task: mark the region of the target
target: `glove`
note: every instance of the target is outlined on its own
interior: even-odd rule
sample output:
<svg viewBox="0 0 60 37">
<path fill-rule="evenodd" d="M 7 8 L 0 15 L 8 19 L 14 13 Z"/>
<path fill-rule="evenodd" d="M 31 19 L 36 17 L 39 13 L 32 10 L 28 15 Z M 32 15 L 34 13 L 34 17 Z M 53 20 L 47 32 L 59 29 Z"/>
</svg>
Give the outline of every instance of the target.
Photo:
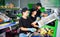
<svg viewBox="0 0 60 37">
<path fill-rule="evenodd" d="M 37 30 L 34 28 L 27 28 L 28 31 L 35 32 Z"/>
</svg>

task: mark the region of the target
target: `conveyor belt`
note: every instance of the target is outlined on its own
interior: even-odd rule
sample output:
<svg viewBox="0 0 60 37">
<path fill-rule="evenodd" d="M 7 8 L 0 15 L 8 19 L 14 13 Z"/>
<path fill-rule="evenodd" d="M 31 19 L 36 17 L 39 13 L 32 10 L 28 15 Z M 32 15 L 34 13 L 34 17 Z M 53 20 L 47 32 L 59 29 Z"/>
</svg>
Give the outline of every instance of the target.
<svg viewBox="0 0 60 37">
<path fill-rule="evenodd" d="M 17 22 L 11 22 L 13 23 L 9 23 L 1 24 L 0 26 L 0 30 L 5 28 L 13 26 L 19 23 Z"/>
</svg>

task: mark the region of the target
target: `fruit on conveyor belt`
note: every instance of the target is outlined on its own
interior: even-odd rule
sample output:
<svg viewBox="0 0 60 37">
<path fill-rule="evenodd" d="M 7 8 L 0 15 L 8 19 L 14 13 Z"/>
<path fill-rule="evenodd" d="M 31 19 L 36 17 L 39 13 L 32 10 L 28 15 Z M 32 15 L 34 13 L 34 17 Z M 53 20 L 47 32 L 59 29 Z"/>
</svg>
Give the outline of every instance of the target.
<svg viewBox="0 0 60 37">
<path fill-rule="evenodd" d="M 53 29 L 45 28 L 41 28 L 40 31 L 40 35 L 47 35 L 45 34 L 52 36 L 54 32 Z"/>
<path fill-rule="evenodd" d="M 41 28 L 40 34 L 43 35 L 47 33 L 47 31 L 43 28 Z"/>
<path fill-rule="evenodd" d="M 2 18 L 1 20 L 0 18 L 0 23 L 3 22 Z"/>
</svg>

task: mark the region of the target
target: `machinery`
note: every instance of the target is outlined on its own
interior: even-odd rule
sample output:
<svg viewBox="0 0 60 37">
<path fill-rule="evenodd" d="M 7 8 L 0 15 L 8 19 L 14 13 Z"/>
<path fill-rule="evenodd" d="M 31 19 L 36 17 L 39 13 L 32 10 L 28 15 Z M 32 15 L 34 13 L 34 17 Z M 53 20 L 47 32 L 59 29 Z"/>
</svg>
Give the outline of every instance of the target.
<svg viewBox="0 0 60 37">
<path fill-rule="evenodd" d="M 6 22 L 10 21 L 10 18 L 3 13 L 0 12 L 0 22 Z"/>
<path fill-rule="evenodd" d="M 57 19 L 58 19 L 59 12 L 58 14 L 57 10 L 54 10 L 55 12 L 46 17 L 38 22 L 39 25 L 42 26 L 40 25 L 45 25 Z"/>
<path fill-rule="evenodd" d="M 42 32 L 44 32 L 44 33 L 47 32 L 49 35 L 52 35 L 50 37 L 56 37 L 58 35 L 58 37 L 59 37 L 59 35 L 60 34 L 59 31 L 60 31 L 59 29 L 60 27 L 58 27 L 58 20 L 60 20 L 60 11 L 59 10 L 60 10 L 60 8 L 51 7 L 51 8 L 46 4 L 48 7 L 46 7 L 43 5 L 45 7 L 45 12 L 44 13 L 47 13 L 49 15 L 46 17 L 40 20 L 38 19 L 38 22 L 36 21 L 39 24 L 41 30 L 42 29 Z M 28 7 L 31 8 L 31 4 Z M 46 31 L 46 29 L 45 28 L 47 28 L 48 30 Z M 46 36 L 46 37 L 49 37 L 49 36 Z M 43 3 L 43 0 L 42 0 Z M 58 28 L 58 30 L 57 29 Z M 56 33 L 58 33 L 56 34 Z M 49 3 L 49 2 L 48 3 Z M 44 3 L 45 4 L 45 3 Z M 48 32 L 47 31 L 48 31 Z M 57 31 L 58 31 L 58 32 Z M 42 33 L 43 34 L 43 33 Z M 33 35 L 32 36 L 33 36 Z M 34 35 L 35 36 L 35 35 Z"/>
<path fill-rule="evenodd" d="M 38 20 L 38 23 L 41 29 L 42 28 L 47 28 L 45 27 L 50 28 L 51 28 L 53 32 L 53 34 L 50 34 L 51 32 L 48 30 L 49 31 L 48 34 L 52 35 L 52 37 L 56 37 L 57 28 L 58 22 L 58 20 L 60 20 L 59 16 L 60 16 L 59 12 L 60 13 L 58 10 L 60 9 L 54 9 L 54 13 L 51 14 L 45 18 L 40 20 L 39 22 Z M 55 21 L 55 26 L 53 27 L 46 24 L 48 24 L 52 22 Z M 50 25 L 51 25 L 52 24 L 50 24 Z"/>
<path fill-rule="evenodd" d="M 54 9 L 54 13 L 51 14 L 43 19 L 39 20 L 38 20 L 37 24 L 38 22 L 40 28 L 39 31 L 40 29 L 40 33 L 36 32 L 32 33 L 29 37 L 56 37 L 57 27 L 58 22 L 60 14 L 59 15 L 58 9 Z M 46 25 L 50 23 L 51 23 L 54 22 L 54 24 Z M 54 25 L 56 26 L 51 26 Z M 36 22 L 36 21 L 35 20 L 35 22 Z"/>
</svg>

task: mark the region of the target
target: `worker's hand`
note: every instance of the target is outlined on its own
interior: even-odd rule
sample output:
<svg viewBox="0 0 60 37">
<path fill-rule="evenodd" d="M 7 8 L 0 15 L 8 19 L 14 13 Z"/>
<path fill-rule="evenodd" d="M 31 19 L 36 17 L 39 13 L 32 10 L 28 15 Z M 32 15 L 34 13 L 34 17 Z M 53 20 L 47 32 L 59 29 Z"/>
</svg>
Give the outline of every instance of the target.
<svg viewBox="0 0 60 37">
<path fill-rule="evenodd" d="M 37 30 L 34 28 L 27 28 L 28 31 L 35 32 Z"/>
<path fill-rule="evenodd" d="M 35 22 L 31 23 L 34 25 L 37 23 Z"/>
</svg>

